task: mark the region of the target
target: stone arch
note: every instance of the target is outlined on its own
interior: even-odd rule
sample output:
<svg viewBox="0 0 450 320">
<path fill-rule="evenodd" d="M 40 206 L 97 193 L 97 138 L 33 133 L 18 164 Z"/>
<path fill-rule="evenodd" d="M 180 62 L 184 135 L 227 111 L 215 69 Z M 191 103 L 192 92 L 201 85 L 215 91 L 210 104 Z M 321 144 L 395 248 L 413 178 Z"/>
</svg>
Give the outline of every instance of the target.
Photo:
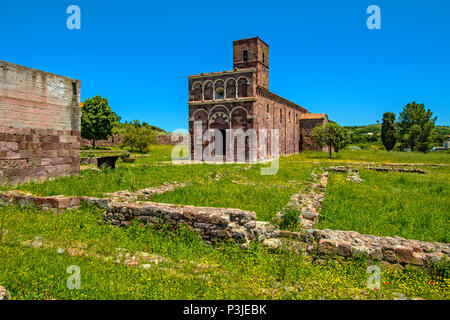
<svg viewBox="0 0 450 320">
<path fill-rule="evenodd" d="M 221 100 L 225 98 L 225 84 L 224 80 L 220 79 L 216 79 L 218 80 L 214 81 L 214 100 Z"/>
<path fill-rule="evenodd" d="M 206 109 L 200 108 L 195 111 L 194 112 L 192 116 L 193 119 L 196 120 L 195 118 L 196 114 L 200 112 L 204 112 L 208 118 L 209 116 L 209 115 Z"/>
<path fill-rule="evenodd" d="M 214 112 L 209 118 L 209 122 L 210 124 L 215 123 L 222 123 L 215 120 L 218 118 L 222 118 L 224 123 L 229 123 L 230 119 L 229 115 L 225 112 L 223 111 L 216 111 L 218 112 Z"/>
<path fill-rule="evenodd" d="M 225 82 L 226 98 L 237 98 L 237 84 L 236 79 L 232 78 L 228 78 Z"/>
<path fill-rule="evenodd" d="M 228 150 L 232 153 L 232 158 L 236 161 L 238 161 L 243 151 L 246 159 L 249 153 L 249 139 L 245 136 L 247 132 L 248 126 L 248 112 L 243 106 L 237 106 L 232 109 L 231 113 L 231 122 L 232 135 L 230 139 L 231 148 Z M 244 137 L 243 145 L 240 145 L 241 142 L 238 134 L 240 130 Z"/>
<path fill-rule="evenodd" d="M 214 85 L 212 81 L 210 80 L 208 80 L 204 82 L 204 88 L 203 86 L 204 94 L 204 100 L 213 100 L 214 90 Z"/>
<path fill-rule="evenodd" d="M 230 112 L 231 117 L 235 111 L 240 109 L 244 110 L 246 117 L 248 117 L 248 113 L 247 109 L 243 108 L 245 107 L 239 106 L 235 106 L 237 107 L 234 107 Z"/>
<path fill-rule="evenodd" d="M 221 82 L 224 83 L 225 81 L 223 79 L 219 78 L 220 79 L 216 79 L 213 83 L 215 87 L 216 85 L 217 82 Z"/>
<path fill-rule="evenodd" d="M 247 97 L 248 95 L 248 87 L 250 83 L 248 79 L 246 77 L 242 76 L 237 79 L 238 98 L 239 97 Z"/>
<path fill-rule="evenodd" d="M 194 90 L 195 85 L 200 84 L 201 87 L 203 87 L 203 83 L 200 81 L 195 81 L 192 85 L 192 90 Z"/>
<path fill-rule="evenodd" d="M 199 101 L 203 100 L 203 84 L 199 81 L 198 81 L 193 84 L 192 88 L 194 99 L 195 101 Z"/>
<path fill-rule="evenodd" d="M 218 108 L 222 108 L 229 114 L 227 114 L 229 118 L 231 118 L 231 114 L 227 107 L 224 105 L 216 105 L 210 109 L 208 114 L 210 118 L 211 116 L 212 115 L 214 110 Z"/>
<path fill-rule="evenodd" d="M 209 110 L 208 124 L 208 128 L 220 131 L 221 136 L 221 140 L 216 140 L 217 137 L 215 136 L 210 140 L 214 145 L 214 152 L 213 150 L 214 155 L 222 155 L 222 156 L 226 154 L 226 144 L 227 146 L 226 137 L 226 130 L 230 128 L 231 115 L 227 107 L 223 105 L 216 105 Z M 219 151 L 220 149 L 220 153 L 215 153 Z M 217 131 L 214 132 L 217 134 Z"/>
</svg>

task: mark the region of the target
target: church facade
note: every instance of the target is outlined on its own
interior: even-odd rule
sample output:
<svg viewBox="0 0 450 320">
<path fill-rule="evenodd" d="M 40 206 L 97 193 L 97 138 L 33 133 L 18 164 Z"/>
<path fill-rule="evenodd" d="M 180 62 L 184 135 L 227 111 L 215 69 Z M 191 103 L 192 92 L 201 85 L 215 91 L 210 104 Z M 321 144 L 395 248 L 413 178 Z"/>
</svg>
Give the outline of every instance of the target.
<svg viewBox="0 0 450 320">
<path fill-rule="evenodd" d="M 194 151 L 202 157 L 206 147 L 212 143 L 216 145 L 217 136 L 207 139 L 198 140 L 192 138 L 200 127 L 202 133 L 213 131 L 220 132 L 222 140 L 220 144 L 222 149 L 213 152 L 236 159 L 238 152 L 244 152 L 246 161 L 255 159 L 251 157 L 253 148 L 257 159 L 271 158 L 280 155 L 288 155 L 300 152 L 304 150 L 322 150 L 312 142 L 312 130 L 318 123 L 325 124 L 328 120 L 326 113 L 314 114 L 294 103 L 269 91 L 269 46 L 258 37 L 233 41 L 233 70 L 220 72 L 204 73 L 188 76 L 189 94 L 189 131 L 191 138 L 190 146 L 191 158 L 194 159 Z M 238 137 L 243 131 L 246 135 L 240 145 Z M 257 136 L 253 141 L 249 132 Z"/>
</svg>

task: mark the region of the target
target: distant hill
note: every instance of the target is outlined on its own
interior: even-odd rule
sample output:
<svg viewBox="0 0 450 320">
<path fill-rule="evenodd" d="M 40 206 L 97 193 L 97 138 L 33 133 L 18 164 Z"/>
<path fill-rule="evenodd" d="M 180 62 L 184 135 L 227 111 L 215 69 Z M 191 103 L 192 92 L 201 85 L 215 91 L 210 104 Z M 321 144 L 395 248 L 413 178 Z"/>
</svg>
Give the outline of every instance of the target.
<svg viewBox="0 0 450 320">
<path fill-rule="evenodd" d="M 381 145 L 381 123 L 379 124 L 366 125 L 358 126 L 343 126 L 350 132 L 351 140 L 350 144 L 355 144 L 357 145 L 362 144 L 366 144 Z M 436 145 L 441 146 L 443 142 L 449 138 L 446 137 L 450 135 L 450 126 L 435 126 L 436 140 Z"/>
<path fill-rule="evenodd" d="M 115 126 L 115 130 L 112 131 L 117 134 L 124 134 L 128 126 L 141 127 L 146 127 L 150 129 L 159 133 L 166 133 L 166 131 L 156 126 L 148 124 L 149 123 L 143 122 L 142 123 L 138 120 L 133 120 L 133 121 L 122 123 L 117 123 Z"/>
</svg>

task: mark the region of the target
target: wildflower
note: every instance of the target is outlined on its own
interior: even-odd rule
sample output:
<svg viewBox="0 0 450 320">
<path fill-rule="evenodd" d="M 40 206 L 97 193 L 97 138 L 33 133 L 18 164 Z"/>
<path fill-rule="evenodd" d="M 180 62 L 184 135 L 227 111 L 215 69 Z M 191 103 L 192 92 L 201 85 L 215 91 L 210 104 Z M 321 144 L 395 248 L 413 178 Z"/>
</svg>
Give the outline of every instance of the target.
<svg viewBox="0 0 450 320">
<path fill-rule="evenodd" d="M 431 280 L 430 283 L 432 285 L 435 283 Z"/>
<path fill-rule="evenodd" d="M 388 283 L 386 280 L 385 285 L 389 285 L 389 281 Z"/>
</svg>

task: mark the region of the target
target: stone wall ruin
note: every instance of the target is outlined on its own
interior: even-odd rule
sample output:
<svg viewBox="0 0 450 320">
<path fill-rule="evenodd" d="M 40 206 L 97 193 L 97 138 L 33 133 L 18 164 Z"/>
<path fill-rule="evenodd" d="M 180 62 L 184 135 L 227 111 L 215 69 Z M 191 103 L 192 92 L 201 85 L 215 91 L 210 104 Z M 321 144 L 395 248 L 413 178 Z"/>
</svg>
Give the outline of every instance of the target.
<svg viewBox="0 0 450 320">
<path fill-rule="evenodd" d="M 80 81 L 38 70 L 3 61 L 0 61 L 0 184 L 12 183 L 14 184 L 31 179 L 39 180 L 50 177 L 79 173 L 80 127 Z"/>
</svg>

